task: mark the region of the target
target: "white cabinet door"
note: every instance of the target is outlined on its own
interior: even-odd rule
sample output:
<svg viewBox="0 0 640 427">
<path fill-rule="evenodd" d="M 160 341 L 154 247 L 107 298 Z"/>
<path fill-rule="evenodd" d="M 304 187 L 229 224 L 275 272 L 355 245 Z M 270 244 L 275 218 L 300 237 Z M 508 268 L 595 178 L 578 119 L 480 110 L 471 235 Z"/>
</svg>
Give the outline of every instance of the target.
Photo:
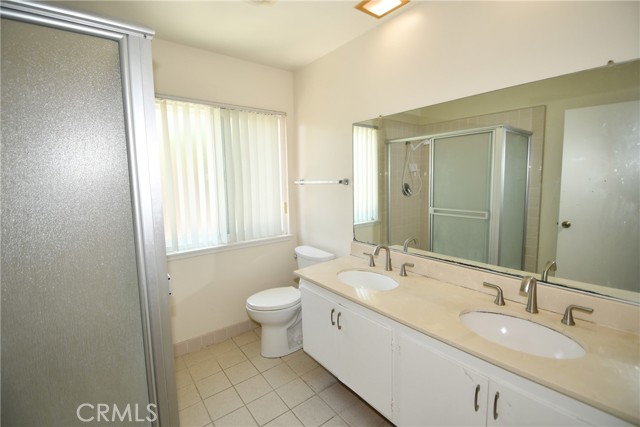
<svg viewBox="0 0 640 427">
<path fill-rule="evenodd" d="M 337 304 L 334 303 L 301 285 L 302 314 L 303 318 L 302 326 L 303 332 L 303 347 L 304 351 L 323 365 L 328 370 L 336 376 L 340 376 L 340 349 L 336 346 L 338 330 L 336 326 L 337 309 Z"/>
<path fill-rule="evenodd" d="M 394 422 L 400 426 L 485 426 L 489 379 L 432 349 L 425 340 L 425 337 L 415 337 L 400 333 L 398 337 L 398 346 L 396 364 L 396 397 Z"/>
<path fill-rule="evenodd" d="M 391 418 L 392 386 L 392 328 L 375 320 L 375 314 L 365 309 L 351 309 L 345 306 L 345 301 L 337 296 L 332 296 L 325 292 L 321 296 L 314 286 L 301 280 L 303 327 L 303 349 L 311 356 L 386 417 Z"/>
<path fill-rule="evenodd" d="M 492 426 L 579 426 L 592 425 L 580 419 L 575 415 L 546 400 L 501 382 L 491 381 L 489 388 L 489 410 L 487 416 L 487 425 Z"/>
<path fill-rule="evenodd" d="M 341 351 L 343 365 L 345 369 L 340 379 L 387 418 L 391 418 L 392 414 L 391 404 L 393 391 L 392 386 L 392 329 L 366 316 L 361 315 L 344 307 L 340 307 L 339 325 L 341 326 L 338 344 Z"/>
</svg>

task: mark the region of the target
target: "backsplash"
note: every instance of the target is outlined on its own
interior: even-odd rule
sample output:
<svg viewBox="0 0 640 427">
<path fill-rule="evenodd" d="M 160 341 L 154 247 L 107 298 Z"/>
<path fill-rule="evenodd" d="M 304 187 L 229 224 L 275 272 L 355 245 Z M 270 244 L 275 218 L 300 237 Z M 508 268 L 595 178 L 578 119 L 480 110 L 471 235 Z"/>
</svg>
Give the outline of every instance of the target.
<svg viewBox="0 0 640 427">
<path fill-rule="evenodd" d="M 537 295 L 539 309 L 558 313 L 558 324 L 567 306 L 571 304 L 583 305 L 594 309 L 592 315 L 574 311 L 575 318 L 635 334 L 640 334 L 640 306 L 573 290 L 569 290 L 539 282 Z M 399 272 L 402 263 L 410 262 L 416 265 L 408 271 L 421 275 L 430 277 L 451 284 L 475 290 L 493 299 L 495 292 L 483 286 L 483 282 L 488 282 L 501 287 L 507 304 L 512 303 L 522 304 L 523 314 L 526 303 L 526 296 L 519 294 L 521 279 L 505 275 L 431 259 L 424 258 L 398 252 L 392 252 L 391 257 L 394 270 Z M 367 265 L 367 257 L 363 253 L 372 251 L 372 246 L 354 241 L 351 246 L 351 255 L 363 259 L 363 268 Z"/>
</svg>

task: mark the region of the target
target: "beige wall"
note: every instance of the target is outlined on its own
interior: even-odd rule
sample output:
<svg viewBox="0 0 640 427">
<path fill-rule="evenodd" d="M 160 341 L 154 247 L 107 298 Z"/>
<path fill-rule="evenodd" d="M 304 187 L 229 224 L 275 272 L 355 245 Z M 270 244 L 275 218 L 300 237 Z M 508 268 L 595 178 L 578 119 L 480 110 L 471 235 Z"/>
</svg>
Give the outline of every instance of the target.
<svg viewBox="0 0 640 427">
<path fill-rule="evenodd" d="M 245 309 L 246 298 L 257 291 L 276 286 L 282 286 L 293 283 L 293 271 L 296 265 L 292 255 L 297 242 L 296 212 L 292 212 L 291 225 L 292 239 L 267 245 L 231 250 L 169 261 L 168 266 L 173 290 L 171 313 L 174 343 L 181 342 L 215 331 L 221 330 L 248 320 Z M 288 117 L 289 143 L 295 149 L 294 131 L 295 125 L 293 103 L 293 78 L 292 73 L 156 39 L 153 42 L 153 67 L 156 93 L 182 97 L 286 112 Z M 295 171 L 295 151 L 289 153 L 290 170 Z M 293 193 L 291 201 L 296 200 Z"/>
<path fill-rule="evenodd" d="M 376 117 L 553 76 L 604 65 L 609 60 L 620 62 L 640 57 L 639 2 L 425 2 L 412 3 L 412 7 L 383 25 L 335 51 L 296 73 L 294 90 L 298 125 L 298 167 L 303 175 L 317 177 L 351 176 L 351 123 Z M 344 188 L 327 188 L 320 191 L 306 191 L 299 194 L 302 242 L 320 245 L 341 255 L 348 254 L 351 240 L 352 200 Z"/>
</svg>

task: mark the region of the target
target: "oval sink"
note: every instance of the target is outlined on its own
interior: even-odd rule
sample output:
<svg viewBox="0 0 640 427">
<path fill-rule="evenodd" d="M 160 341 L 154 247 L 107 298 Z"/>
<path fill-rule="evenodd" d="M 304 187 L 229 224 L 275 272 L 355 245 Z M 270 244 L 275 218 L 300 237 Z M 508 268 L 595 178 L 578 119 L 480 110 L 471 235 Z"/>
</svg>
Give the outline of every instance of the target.
<svg viewBox="0 0 640 427">
<path fill-rule="evenodd" d="M 542 325 L 525 319 L 503 314 L 488 312 L 474 311 L 461 314 L 460 319 L 465 326 L 482 337 L 495 343 L 511 349 L 533 355 L 557 359 L 570 359 L 582 357 L 586 354 L 585 349 L 568 336 Z"/>
<path fill-rule="evenodd" d="M 342 271 L 337 275 L 338 279 L 345 284 L 357 288 L 372 290 L 383 291 L 390 290 L 396 288 L 398 284 L 395 280 L 385 275 L 369 271 L 355 270 Z"/>
</svg>

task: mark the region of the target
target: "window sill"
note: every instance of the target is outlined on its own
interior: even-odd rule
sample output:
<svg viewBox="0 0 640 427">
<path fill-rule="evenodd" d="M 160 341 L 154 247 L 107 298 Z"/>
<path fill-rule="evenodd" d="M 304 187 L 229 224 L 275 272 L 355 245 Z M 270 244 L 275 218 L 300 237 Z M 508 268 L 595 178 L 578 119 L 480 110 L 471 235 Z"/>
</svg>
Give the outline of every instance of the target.
<svg viewBox="0 0 640 427">
<path fill-rule="evenodd" d="M 380 223 L 380 221 L 378 220 L 374 220 L 372 221 L 354 224 L 354 228 L 360 228 L 369 227 Z"/>
<path fill-rule="evenodd" d="M 250 247 L 268 245 L 291 240 L 293 236 L 289 234 L 279 236 L 243 242 L 229 244 L 212 247 L 197 249 L 181 252 L 176 252 L 167 254 L 167 260 L 169 261 L 190 258 L 214 253 L 238 250 Z"/>
</svg>

